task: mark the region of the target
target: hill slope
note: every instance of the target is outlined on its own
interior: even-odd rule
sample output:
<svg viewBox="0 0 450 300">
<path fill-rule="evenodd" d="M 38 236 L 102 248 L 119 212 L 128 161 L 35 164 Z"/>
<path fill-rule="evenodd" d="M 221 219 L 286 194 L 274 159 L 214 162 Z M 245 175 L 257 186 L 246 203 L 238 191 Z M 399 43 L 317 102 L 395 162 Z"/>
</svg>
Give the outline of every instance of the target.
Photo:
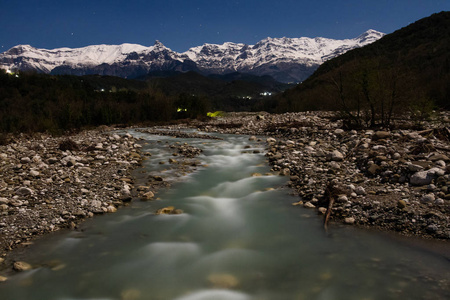
<svg viewBox="0 0 450 300">
<path fill-rule="evenodd" d="M 278 99 L 277 110 L 300 110 L 339 109 L 343 111 L 350 117 L 371 125 L 379 124 L 388 125 L 395 112 L 408 110 L 415 111 L 434 105 L 449 109 L 450 105 L 450 12 L 441 12 L 420 20 L 391 34 L 387 35 L 375 42 L 362 48 L 352 50 L 321 65 L 313 75 L 295 88 L 287 91 Z M 355 110 L 354 114 L 349 112 Z"/>
</svg>

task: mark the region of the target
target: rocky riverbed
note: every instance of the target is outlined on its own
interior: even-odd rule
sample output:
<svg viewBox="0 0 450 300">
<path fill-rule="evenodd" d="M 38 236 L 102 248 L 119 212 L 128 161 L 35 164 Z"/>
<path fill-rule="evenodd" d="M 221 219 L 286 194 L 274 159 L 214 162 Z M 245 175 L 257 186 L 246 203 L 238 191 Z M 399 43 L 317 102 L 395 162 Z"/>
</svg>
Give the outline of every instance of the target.
<svg viewBox="0 0 450 300">
<path fill-rule="evenodd" d="M 28 243 L 36 236 L 66 228 L 75 228 L 80 221 L 98 214 L 115 212 L 118 207 L 131 200 L 132 180 L 129 172 L 141 162 L 141 156 L 137 150 L 141 147 L 131 135 L 121 135 L 95 130 L 69 136 L 55 138 L 46 135 L 24 136 L 16 137 L 8 144 L 0 147 L 0 252 L 3 257 L 7 251 Z"/>
<path fill-rule="evenodd" d="M 298 202 L 293 204 L 317 210 L 320 215 L 326 214 L 328 207 L 330 211 L 330 219 L 347 224 L 399 232 L 403 234 L 449 240 L 450 236 L 450 136 L 449 126 L 450 121 L 448 112 L 439 113 L 433 122 L 421 124 L 426 129 L 418 130 L 409 129 L 387 130 L 343 130 L 342 120 L 333 120 L 333 113 L 323 112 L 289 113 L 280 115 L 258 114 L 231 114 L 227 117 L 196 125 L 202 131 L 254 135 L 267 141 L 267 157 L 273 171 L 290 178 L 289 184 L 300 197 Z"/>
<path fill-rule="evenodd" d="M 265 141 L 266 155 L 274 173 L 290 177 L 289 185 L 300 198 L 294 205 L 317 210 L 320 216 L 330 212 L 330 220 L 351 225 L 394 231 L 409 235 L 448 240 L 450 236 L 450 150 L 449 115 L 443 112 L 434 123 L 424 124 L 425 130 L 400 129 L 396 130 L 344 130 L 342 122 L 334 119 L 332 113 L 322 112 L 273 115 L 262 113 L 238 113 L 204 122 L 193 122 L 165 127 L 165 131 L 149 129 L 149 133 L 199 138 L 198 134 L 187 134 L 179 131 L 184 128 L 197 128 L 201 131 L 249 135 L 251 140 Z M 9 250 L 28 244 L 37 236 L 64 228 L 76 228 L 79 222 L 96 214 L 111 213 L 131 200 L 133 196 L 146 200 L 154 199 L 157 188 L 169 186 L 160 176 L 144 176 L 134 185 L 136 178 L 130 175 L 145 157 L 140 152 L 141 142 L 129 135 L 119 135 L 110 130 L 92 130 L 69 136 L 53 137 L 47 135 L 19 136 L 0 148 L 0 264 Z M 195 158 L 202 150 L 187 145 L 176 143 L 169 146 L 175 155 L 167 164 L 185 173 L 201 164 Z"/>
</svg>

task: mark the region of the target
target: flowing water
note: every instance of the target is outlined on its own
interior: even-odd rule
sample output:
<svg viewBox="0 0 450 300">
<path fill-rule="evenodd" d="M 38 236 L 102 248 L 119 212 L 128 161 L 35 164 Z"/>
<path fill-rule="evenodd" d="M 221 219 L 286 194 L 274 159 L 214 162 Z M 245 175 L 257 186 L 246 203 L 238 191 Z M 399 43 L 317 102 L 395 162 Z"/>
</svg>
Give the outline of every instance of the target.
<svg viewBox="0 0 450 300">
<path fill-rule="evenodd" d="M 116 213 L 94 218 L 84 223 L 82 231 L 75 231 L 41 240 L 30 248 L 28 262 L 42 267 L 15 275 L 0 285 L 0 299 L 5 300 L 82 300 L 223 300 L 349 299 L 449 299 L 450 262 L 446 257 L 418 248 L 413 248 L 388 237 L 346 227 L 334 227 L 330 235 L 324 232 L 320 220 L 313 211 L 291 205 L 297 198 L 289 195 L 289 190 L 281 188 L 286 182 L 287 178 L 271 175 L 252 177 L 255 172 L 263 174 L 270 172 L 263 154 L 251 153 L 262 146 L 251 144 L 245 136 L 222 136 L 224 141 L 192 139 L 188 140 L 160 137 L 132 132 L 148 141 L 142 150 L 151 152 L 152 156 L 143 166 L 149 173 L 172 176 L 159 161 L 168 161 L 172 153 L 165 142 L 187 142 L 204 150 L 199 159 L 208 167 L 201 167 L 168 190 L 159 192 L 157 200 L 149 202 L 136 201 Z M 167 206 L 173 206 L 185 212 L 179 215 L 154 215 L 155 210 Z M 244 154 L 244 145 L 255 147 Z"/>
</svg>

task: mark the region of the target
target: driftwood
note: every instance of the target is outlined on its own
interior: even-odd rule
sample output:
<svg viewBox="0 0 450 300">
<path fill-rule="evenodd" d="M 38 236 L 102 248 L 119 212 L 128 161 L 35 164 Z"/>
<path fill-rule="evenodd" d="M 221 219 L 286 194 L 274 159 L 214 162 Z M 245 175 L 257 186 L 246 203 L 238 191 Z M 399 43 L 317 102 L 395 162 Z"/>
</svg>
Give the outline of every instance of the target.
<svg viewBox="0 0 450 300">
<path fill-rule="evenodd" d="M 328 223 L 335 200 L 334 196 L 330 195 L 329 196 L 329 200 L 328 205 L 324 218 L 324 228 L 326 232 L 328 229 Z"/>
<path fill-rule="evenodd" d="M 327 184 L 325 195 L 328 199 L 328 205 L 324 218 L 324 228 L 327 232 L 328 224 L 331 215 L 332 209 L 335 202 L 336 197 L 340 194 L 344 194 L 345 192 L 340 188 L 336 185 L 331 182 Z"/>
</svg>

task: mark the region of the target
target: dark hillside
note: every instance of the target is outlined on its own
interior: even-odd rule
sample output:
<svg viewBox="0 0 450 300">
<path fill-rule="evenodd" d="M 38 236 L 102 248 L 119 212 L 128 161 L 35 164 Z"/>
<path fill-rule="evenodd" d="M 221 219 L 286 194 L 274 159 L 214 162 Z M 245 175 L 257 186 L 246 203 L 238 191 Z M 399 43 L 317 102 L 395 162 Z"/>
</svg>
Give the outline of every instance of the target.
<svg viewBox="0 0 450 300">
<path fill-rule="evenodd" d="M 420 20 L 410 25 L 384 37 L 378 41 L 365 47 L 350 51 L 343 55 L 326 62 L 307 80 L 293 89 L 287 91 L 277 99 L 276 110 L 341 110 L 350 118 L 360 123 L 388 125 L 396 113 L 408 111 L 415 113 L 422 112 L 433 107 L 450 109 L 450 12 L 442 12 Z"/>
</svg>

